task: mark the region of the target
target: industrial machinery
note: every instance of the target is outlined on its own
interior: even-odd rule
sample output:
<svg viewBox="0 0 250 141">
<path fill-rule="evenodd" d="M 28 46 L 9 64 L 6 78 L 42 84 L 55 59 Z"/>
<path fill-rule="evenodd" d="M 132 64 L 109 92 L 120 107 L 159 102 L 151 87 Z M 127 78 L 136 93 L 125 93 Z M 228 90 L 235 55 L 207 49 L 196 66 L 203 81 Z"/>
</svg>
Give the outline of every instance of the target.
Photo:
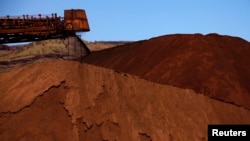
<svg viewBox="0 0 250 141">
<path fill-rule="evenodd" d="M 56 38 L 68 36 L 74 34 L 76 33 L 74 32 L 85 32 L 90 31 L 90 30 L 85 10 L 81 9 L 71 9 L 69 10 L 64 10 L 64 17 L 58 17 L 56 13 L 54 13 L 50 15 L 34 15 L 10 16 L 8 15 L 4 17 L 0 17 L 0 44 L 7 43 L 21 42 L 34 41 L 46 39 Z"/>
</svg>

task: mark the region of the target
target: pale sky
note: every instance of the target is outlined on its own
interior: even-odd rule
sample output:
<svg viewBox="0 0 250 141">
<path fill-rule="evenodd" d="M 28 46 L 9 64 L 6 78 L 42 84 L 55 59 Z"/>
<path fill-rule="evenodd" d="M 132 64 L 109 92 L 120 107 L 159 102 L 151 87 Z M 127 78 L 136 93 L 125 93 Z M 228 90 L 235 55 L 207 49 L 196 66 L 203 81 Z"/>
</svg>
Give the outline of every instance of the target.
<svg viewBox="0 0 250 141">
<path fill-rule="evenodd" d="M 184 33 L 192 34 L 193 33 L 200 33 L 202 34 L 215 33 L 240 37 L 246 40 L 250 41 L 250 0 L 125 0 L 123 1 L 115 0 L 41 0 L 0 0 L 0 16 L 4 16 L 8 15 L 13 16 L 27 14 L 32 15 L 57 13 L 58 15 L 63 17 L 64 9 L 85 9 L 88 18 L 91 31 L 86 33 L 82 34 L 82 38 L 89 41 L 106 40 L 128 40 L 133 41 L 146 39 L 167 34 Z"/>
</svg>

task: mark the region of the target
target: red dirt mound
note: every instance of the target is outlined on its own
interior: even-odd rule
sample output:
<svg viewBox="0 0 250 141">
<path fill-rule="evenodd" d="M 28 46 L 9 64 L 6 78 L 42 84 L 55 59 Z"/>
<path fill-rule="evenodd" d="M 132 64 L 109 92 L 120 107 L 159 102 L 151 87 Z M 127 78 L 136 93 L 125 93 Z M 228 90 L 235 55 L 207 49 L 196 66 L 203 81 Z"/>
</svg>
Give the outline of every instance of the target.
<svg viewBox="0 0 250 141">
<path fill-rule="evenodd" d="M 49 60 L 41 62 L 36 62 L 17 67 L 8 72 L 0 73 L 0 141 L 203 141 L 207 140 L 207 124 L 250 124 L 250 110 L 230 104 L 215 100 L 203 95 L 195 93 L 193 90 L 182 89 L 171 86 L 158 84 L 141 79 L 136 76 L 86 64 L 74 61 L 58 60 Z"/>
<path fill-rule="evenodd" d="M 182 88 L 187 88 L 206 95 L 210 97 L 245 107 L 250 109 L 250 58 L 250 43 L 238 37 L 224 36 L 213 34 L 203 35 L 199 34 L 189 35 L 178 34 L 174 35 L 168 35 L 128 44 L 119 47 L 97 52 L 94 52 L 85 59 L 85 62 L 92 64 L 109 68 L 143 77 L 144 78 L 158 83 L 172 85 Z"/>
</svg>

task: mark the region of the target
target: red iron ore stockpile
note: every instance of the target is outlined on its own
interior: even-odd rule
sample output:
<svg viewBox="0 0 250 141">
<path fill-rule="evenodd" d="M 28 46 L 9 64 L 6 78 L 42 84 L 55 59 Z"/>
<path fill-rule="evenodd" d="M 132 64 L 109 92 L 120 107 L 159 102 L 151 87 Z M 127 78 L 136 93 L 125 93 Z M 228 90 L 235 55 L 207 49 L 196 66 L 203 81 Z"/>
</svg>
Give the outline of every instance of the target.
<svg viewBox="0 0 250 141">
<path fill-rule="evenodd" d="M 250 109 L 250 43 L 238 37 L 224 36 L 216 34 L 210 34 L 206 35 L 196 34 L 191 35 L 185 34 L 177 34 L 175 35 L 168 35 L 128 44 L 115 48 L 108 49 L 103 51 L 95 52 L 88 56 L 85 61 L 87 63 L 96 65 L 139 76 L 150 81 L 157 82 L 157 83 L 171 85 L 186 89 L 191 89 L 198 93 L 201 93 L 210 97 Z"/>
<path fill-rule="evenodd" d="M 111 49 L 92 53 L 84 59 L 83 63 L 61 59 L 41 60 L 15 67 L 11 70 L 0 74 L 0 141 L 105 141 L 176 141 L 206 141 L 208 124 L 250 124 L 249 95 L 249 65 L 250 47 L 248 42 L 238 38 L 212 34 L 204 36 L 196 34 L 194 35 L 168 35 L 128 44 Z"/>
</svg>

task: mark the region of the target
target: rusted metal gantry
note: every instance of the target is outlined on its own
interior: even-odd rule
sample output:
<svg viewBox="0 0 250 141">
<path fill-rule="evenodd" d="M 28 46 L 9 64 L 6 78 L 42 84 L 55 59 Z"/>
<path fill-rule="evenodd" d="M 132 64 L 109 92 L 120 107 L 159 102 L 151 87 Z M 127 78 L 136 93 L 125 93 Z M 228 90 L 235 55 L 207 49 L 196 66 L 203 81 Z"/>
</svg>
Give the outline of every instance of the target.
<svg viewBox="0 0 250 141">
<path fill-rule="evenodd" d="M 64 10 L 64 17 L 58 17 L 56 13 L 54 13 L 50 15 L 35 15 L 10 16 L 0 17 L 0 44 L 6 43 L 21 42 L 33 41 L 46 39 L 63 37 L 74 34 L 78 31 L 85 32 L 90 31 L 88 20 L 84 9 L 71 9 L 69 10 Z"/>
</svg>

